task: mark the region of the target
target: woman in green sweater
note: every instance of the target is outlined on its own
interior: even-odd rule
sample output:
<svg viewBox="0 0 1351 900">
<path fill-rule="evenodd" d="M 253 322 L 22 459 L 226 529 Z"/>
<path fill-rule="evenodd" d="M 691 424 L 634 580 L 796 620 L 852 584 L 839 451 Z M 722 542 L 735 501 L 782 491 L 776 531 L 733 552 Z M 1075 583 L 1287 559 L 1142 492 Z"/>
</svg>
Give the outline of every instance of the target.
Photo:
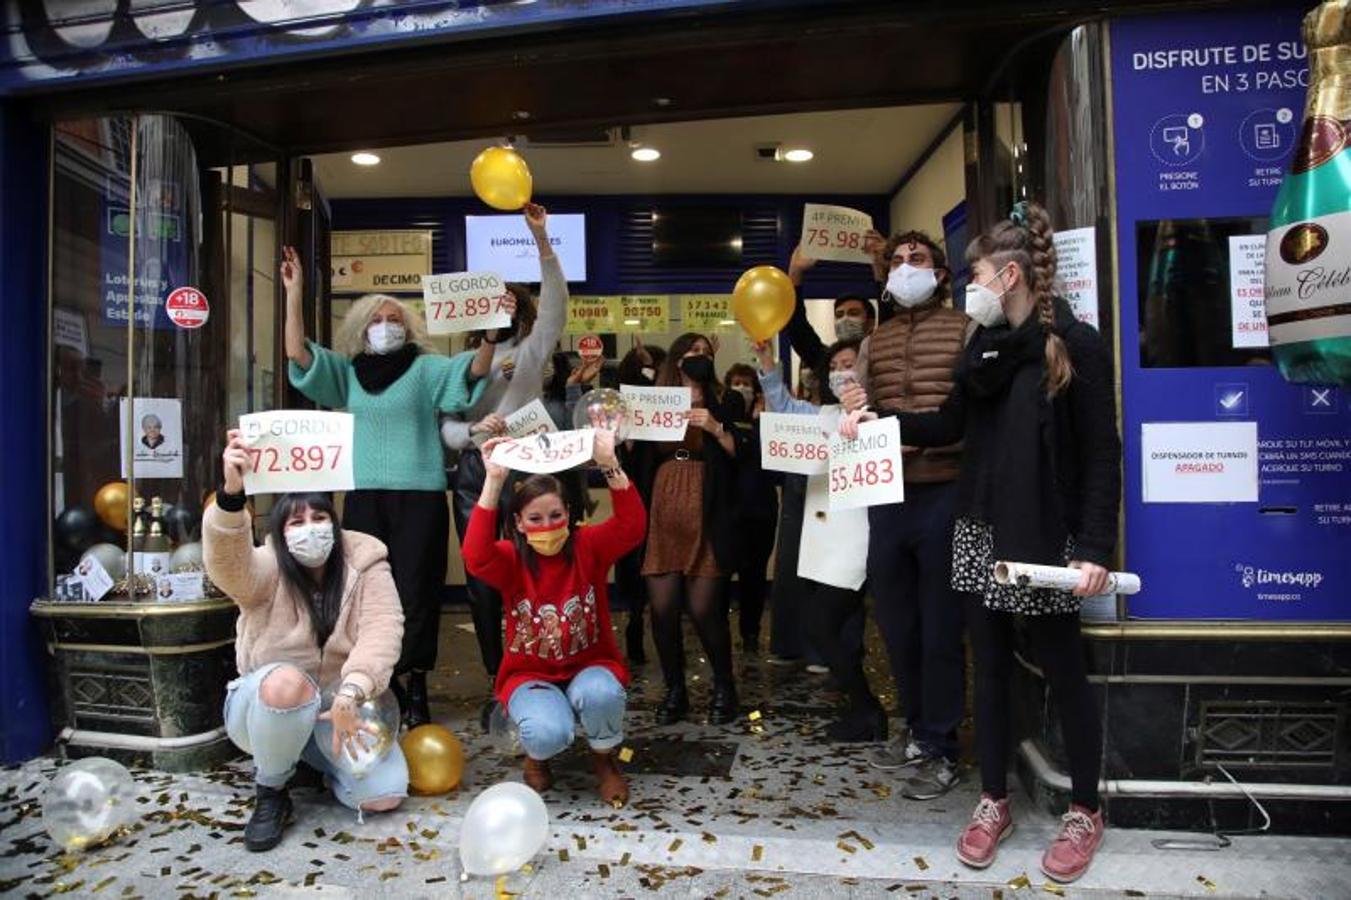
<svg viewBox="0 0 1351 900">
<path fill-rule="evenodd" d="M 428 345 L 422 318 L 394 297 L 375 294 L 359 298 L 341 323 L 332 351 L 306 339 L 302 309 L 303 278 L 296 251 L 285 247 L 280 272 L 287 300 L 285 338 L 291 384 L 317 405 L 348 410 L 354 417 L 354 490 L 345 495 L 343 528 L 369 534 L 385 542 L 405 621 L 402 653 L 391 682 L 410 727 L 429 721 L 425 674 L 435 666 L 438 642 L 439 606 L 448 561 L 449 517 L 444 459 L 438 427 L 439 413 L 458 413 L 470 407 L 483 389 L 488 359 L 474 367 L 475 353 L 441 356 Z M 406 689 L 398 679 L 403 673 L 410 675 Z"/>
</svg>

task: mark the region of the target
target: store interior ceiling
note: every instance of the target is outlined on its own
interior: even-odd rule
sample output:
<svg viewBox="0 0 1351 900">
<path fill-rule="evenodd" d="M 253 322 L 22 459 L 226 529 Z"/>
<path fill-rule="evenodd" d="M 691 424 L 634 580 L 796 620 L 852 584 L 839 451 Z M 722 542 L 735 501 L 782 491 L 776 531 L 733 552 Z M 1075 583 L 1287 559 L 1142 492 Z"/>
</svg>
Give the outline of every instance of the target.
<svg viewBox="0 0 1351 900">
<path fill-rule="evenodd" d="M 537 195 L 762 193 L 888 194 L 907 170 L 962 109 L 960 105 L 948 103 L 731 118 L 594 129 L 536 139 L 524 133 L 514 143 L 530 164 Z M 353 161 L 353 150 L 313 156 L 318 184 L 329 199 L 356 198 L 461 196 L 471 193 L 467 176 L 473 157 L 494 140 L 467 140 L 375 149 L 376 164 L 360 165 Z M 797 163 L 783 157 L 791 150 L 810 150 L 810 159 Z M 638 149 L 655 150 L 660 158 L 643 162 L 632 155 Z"/>
</svg>

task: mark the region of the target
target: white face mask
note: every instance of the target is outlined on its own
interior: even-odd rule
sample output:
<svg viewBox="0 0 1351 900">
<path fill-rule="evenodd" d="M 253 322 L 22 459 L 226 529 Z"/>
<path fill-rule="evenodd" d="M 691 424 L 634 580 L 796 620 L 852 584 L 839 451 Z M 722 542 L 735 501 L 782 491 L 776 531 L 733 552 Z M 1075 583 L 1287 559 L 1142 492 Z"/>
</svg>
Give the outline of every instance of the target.
<svg viewBox="0 0 1351 900">
<path fill-rule="evenodd" d="M 731 388 L 742 396 L 747 411 L 753 406 L 755 398 L 755 394 L 752 387 L 745 385 L 736 385 Z"/>
<path fill-rule="evenodd" d="M 300 564 L 309 568 L 316 568 L 325 564 L 331 553 L 334 541 L 333 526 L 332 522 L 313 522 L 287 528 L 284 534 L 288 550 Z"/>
<path fill-rule="evenodd" d="M 891 271 L 887 283 L 886 290 L 889 296 L 899 305 L 905 309 L 917 306 L 929 300 L 937 289 L 937 280 L 935 270 L 915 267 L 906 262 Z"/>
<path fill-rule="evenodd" d="M 1006 291 L 997 294 L 986 285 L 972 283 L 967 286 L 965 296 L 965 311 L 968 316 L 985 328 L 992 328 L 1005 323 L 1007 319 L 1000 299 Z"/>
<path fill-rule="evenodd" d="M 829 386 L 832 394 L 839 398 L 848 387 L 858 383 L 856 372 L 852 369 L 833 370 L 829 374 Z"/>
<path fill-rule="evenodd" d="M 396 322 L 382 321 L 369 326 L 367 330 L 367 343 L 372 352 L 379 354 L 386 354 L 394 352 L 403 347 L 405 343 L 406 333 L 405 328 Z"/>
<path fill-rule="evenodd" d="M 848 316 L 843 316 L 835 320 L 835 333 L 837 341 L 855 341 L 860 340 L 865 336 L 866 325 L 864 320 Z"/>
<path fill-rule="evenodd" d="M 650 382 L 655 382 L 656 370 L 652 367 L 642 367 L 641 372 L 642 376 Z"/>
</svg>

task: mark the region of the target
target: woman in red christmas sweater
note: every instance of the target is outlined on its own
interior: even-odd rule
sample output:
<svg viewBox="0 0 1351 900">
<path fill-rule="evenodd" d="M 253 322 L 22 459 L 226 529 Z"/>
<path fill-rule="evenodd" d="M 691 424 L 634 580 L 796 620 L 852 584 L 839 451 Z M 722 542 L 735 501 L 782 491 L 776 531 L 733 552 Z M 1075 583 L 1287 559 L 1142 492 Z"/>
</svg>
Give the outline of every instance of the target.
<svg viewBox="0 0 1351 900">
<path fill-rule="evenodd" d="M 607 577 L 612 564 L 642 543 L 647 515 L 637 491 L 617 462 L 614 433 L 596 430 L 593 454 L 611 491 L 614 514 L 608 521 L 569 532 L 569 516 L 559 481 L 550 475 L 534 475 L 519 481 L 508 506 L 513 522 L 510 540 L 497 540 L 499 498 L 509 470 L 488 461 L 498 438 L 483 446 L 486 476 L 481 496 L 471 516 L 461 551 L 467 572 L 502 592 L 506 622 L 506 653 L 496 676 L 495 693 L 518 728 L 526 754 L 525 783 L 540 792 L 553 785 L 548 760 L 572 744 L 576 717 L 587 735 L 602 800 L 617 807 L 628 801 L 628 787 L 613 757 L 622 740 L 628 674 L 612 632 L 607 596 Z"/>
</svg>

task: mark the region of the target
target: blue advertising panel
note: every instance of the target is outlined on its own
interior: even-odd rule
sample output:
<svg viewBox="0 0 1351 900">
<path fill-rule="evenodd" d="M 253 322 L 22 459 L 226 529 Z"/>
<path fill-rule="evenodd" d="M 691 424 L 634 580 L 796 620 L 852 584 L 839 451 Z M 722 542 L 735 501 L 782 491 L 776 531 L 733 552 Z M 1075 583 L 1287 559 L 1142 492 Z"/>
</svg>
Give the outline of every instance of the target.
<svg viewBox="0 0 1351 900">
<path fill-rule="evenodd" d="M 1282 380 L 1265 347 L 1260 250 L 1270 208 L 1298 137 L 1309 76 L 1307 56 L 1299 32 L 1302 8 L 1214 13 L 1114 20 L 1110 31 L 1119 245 L 1127 565 L 1143 577 L 1144 590 L 1128 604 L 1133 618 L 1333 620 L 1351 618 L 1351 398 L 1337 388 L 1288 384 Z M 1252 458 L 1253 422 L 1258 450 Z"/>
</svg>

